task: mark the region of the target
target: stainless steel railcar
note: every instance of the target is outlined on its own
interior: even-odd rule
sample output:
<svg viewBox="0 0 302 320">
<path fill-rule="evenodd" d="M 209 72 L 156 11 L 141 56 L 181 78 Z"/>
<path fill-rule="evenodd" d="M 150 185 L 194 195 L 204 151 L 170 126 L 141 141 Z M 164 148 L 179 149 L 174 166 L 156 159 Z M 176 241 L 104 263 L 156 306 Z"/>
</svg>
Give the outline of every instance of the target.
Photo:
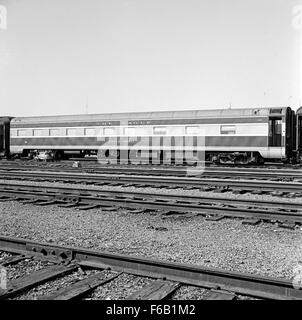
<svg viewBox="0 0 302 320">
<path fill-rule="evenodd" d="M 10 148 L 11 154 L 21 154 L 25 156 L 37 150 L 51 150 L 57 159 L 68 155 L 77 153 L 83 156 L 87 154 L 98 154 L 100 161 L 117 163 L 136 162 L 151 163 L 182 164 L 188 161 L 186 153 L 191 155 L 190 160 L 200 160 L 199 154 L 205 154 L 207 160 L 218 161 L 260 162 L 266 159 L 287 161 L 295 157 L 296 142 L 295 138 L 296 134 L 295 127 L 296 120 L 295 113 L 288 107 L 282 108 L 263 108 L 229 109 L 159 112 L 125 113 L 86 115 L 30 117 L 15 118 L 11 121 L 10 142 Z"/>
</svg>

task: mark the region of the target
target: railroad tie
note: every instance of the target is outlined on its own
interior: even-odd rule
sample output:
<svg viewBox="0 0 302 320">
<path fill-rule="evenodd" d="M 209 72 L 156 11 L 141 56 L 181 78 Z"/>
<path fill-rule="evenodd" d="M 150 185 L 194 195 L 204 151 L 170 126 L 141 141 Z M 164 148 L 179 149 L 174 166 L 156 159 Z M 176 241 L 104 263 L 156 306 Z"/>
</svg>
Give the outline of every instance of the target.
<svg viewBox="0 0 302 320">
<path fill-rule="evenodd" d="M 82 205 L 77 207 L 76 209 L 79 210 L 88 210 L 96 208 L 99 208 L 100 206 L 101 205 L 93 204 L 89 205 L 89 204 L 87 205 Z"/>
<path fill-rule="evenodd" d="M 286 192 L 280 191 L 274 191 L 269 193 L 273 196 L 284 196 L 282 195 L 286 194 Z"/>
<path fill-rule="evenodd" d="M 248 192 L 247 190 L 234 190 L 233 193 L 236 194 L 244 194 Z"/>
<path fill-rule="evenodd" d="M 46 201 L 34 203 L 34 204 L 39 206 L 43 206 L 55 204 L 58 202 L 55 200 L 48 200 L 50 201 Z"/>
<path fill-rule="evenodd" d="M 259 219 L 246 219 L 242 221 L 242 224 L 251 225 L 256 225 L 260 223 L 262 221 Z"/>
<path fill-rule="evenodd" d="M 295 224 L 294 222 L 284 221 L 285 222 L 280 222 L 278 223 L 278 227 L 283 228 L 294 230 L 295 228 Z"/>
<path fill-rule="evenodd" d="M 225 216 L 221 215 L 212 215 L 207 217 L 206 216 L 205 220 L 210 221 L 217 221 L 221 220 L 225 218 Z"/>
<path fill-rule="evenodd" d="M 125 299 L 129 300 L 161 300 L 166 298 L 172 294 L 174 292 L 180 287 L 180 283 L 167 281 L 157 280 L 159 281 L 154 281 L 150 283 L 151 284 L 145 286 L 136 292 L 132 294 Z"/>
<path fill-rule="evenodd" d="M 139 213 L 144 213 L 145 211 L 145 209 L 128 209 L 130 213 L 138 214 Z"/>
<path fill-rule="evenodd" d="M 87 294 L 95 289 L 99 286 L 101 286 L 113 280 L 118 277 L 121 273 L 119 273 L 105 279 L 105 275 L 101 273 L 99 273 L 91 276 L 83 280 L 77 282 L 67 287 L 65 287 L 59 290 L 53 294 L 48 296 L 45 296 L 38 299 L 41 300 L 68 300 L 81 297 L 85 294 Z"/>
<path fill-rule="evenodd" d="M 208 290 L 203 294 L 202 299 L 203 300 L 232 300 L 236 299 L 236 295 L 233 293 L 221 290 L 217 290 L 211 289 L 213 290 Z"/>
<path fill-rule="evenodd" d="M 9 197 L 4 197 L 6 198 L 2 197 L 4 198 L 0 198 L 0 202 L 11 201 L 17 200 L 15 199 L 17 198 Z"/>
<path fill-rule="evenodd" d="M 76 203 L 67 203 L 63 204 L 59 204 L 58 207 L 69 208 L 73 207 L 77 207 L 79 205 Z"/>
<path fill-rule="evenodd" d="M 116 207 L 102 207 L 102 211 L 106 211 L 110 212 L 118 210 L 118 208 Z"/>
<path fill-rule="evenodd" d="M 28 290 L 47 281 L 51 280 L 59 276 L 62 276 L 73 271 L 77 269 L 76 265 L 71 264 L 67 266 L 59 266 L 57 265 L 34 272 L 26 276 L 19 278 L 13 280 L 8 283 L 8 287 L 6 290 L 0 289 L 0 300 L 9 298 L 18 294 L 26 290 Z"/>
<path fill-rule="evenodd" d="M 24 200 L 23 199 L 22 204 L 29 204 L 36 203 L 44 200 L 40 199 L 30 199 L 28 200 Z"/>
<path fill-rule="evenodd" d="M 12 256 L 5 259 L 0 262 L 0 265 L 4 267 L 19 263 L 19 262 L 24 260 L 27 259 L 31 259 L 32 257 L 28 255 L 14 255 L 16 256 Z"/>
</svg>

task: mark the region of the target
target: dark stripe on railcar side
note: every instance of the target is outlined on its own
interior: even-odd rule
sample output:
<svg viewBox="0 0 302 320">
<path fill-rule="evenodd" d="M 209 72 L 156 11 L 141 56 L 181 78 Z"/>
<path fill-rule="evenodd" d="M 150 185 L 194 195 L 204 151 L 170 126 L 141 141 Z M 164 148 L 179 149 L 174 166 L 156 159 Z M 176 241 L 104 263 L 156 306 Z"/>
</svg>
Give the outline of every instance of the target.
<svg viewBox="0 0 302 320">
<path fill-rule="evenodd" d="M 21 146 L 26 150 L 26 145 L 39 147 L 46 146 L 81 146 L 100 146 L 100 147 L 106 143 L 109 144 L 109 138 L 112 145 L 119 145 L 119 138 L 115 137 L 98 138 L 96 137 L 69 137 L 53 138 L 55 137 L 48 138 L 44 137 L 38 138 L 17 138 L 11 137 L 11 146 Z M 231 147 L 268 147 L 268 136 L 205 136 L 205 144 L 208 148 L 210 146 Z M 146 141 L 145 145 L 149 145 L 149 137 L 141 137 L 142 140 Z M 161 136 L 153 136 L 153 138 L 158 140 Z M 180 138 L 187 139 L 189 137 L 177 137 L 178 142 Z M 134 146 L 135 144 L 135 140 L 128 144 Z M 169 137 L 165 136 L 164 139 L 169 139 Z M 138 142 L 140 139 L 137 139 Z"/>
<path fill-rule="evenodd" d="M 127 125 L 179 125 L 183 124 L 187 125 L 194 124 L 229 124 L 252 123 L 267 123 L 268 121 L 268 117 L 242 117 L 238 118 L 214 118 L 192 119 L 174 119 L 146 120 L 129 120 Z"/>
<path fill-rule="evenodd" d="M 12 122 L 11 127 L 12 128 L 44 128 L 59 127 L 57 128 L 66 127 L 84 127 L 105 126 L 120 126 L 120 121 L 89 121 L 85 122 L 65 122 L 57 123 L 53 122 L 49 123 L 20 123 L 16 123 Z"/>
<path fill-rule="evenodd" d="M 193 119 L 170 119 L 148 120 L 129 120 L 127 125 L 135 125 L 139 126 L 148 125 L 180 125 L 203 124 L 229 124 L 252 123 L 268 123 L 268 117 L 245 117 L 241 118 L 215 118 Z M 30 124 L 26 123 L 24 124 L 20 124 L 12 123 L 11 128 L 34 128 L 69 127 L 78 127 L 101 126 L 120 126 L 120 121 L 101 122 L 81 122 L 73 123 L 75 122 L 57 123 L 40 123 Z"/>
<path fill-rule="evenodd" d="M 268 137 L 266 136 L 239 136 L 241 137 L 235 136 L 206 136 L 205 139 L 205 145 L 208 146 L 213 146 L 238 147 L 267 147 L 268 145 Z"/>
<path fill-rule="evenodd" d="M 26 150 L 26 145 L 33 146 L 44 146 L 42 145 L 49 146 L 83 146 L 81 145 L 89 146 L 93 146 L 100 145 L 100 146 L 106 142 L 106 138 L 88 137 L 42 137 L 30 138 L 32 137 L 17 138 L 11 137 L 11 146 L 23 146 Z"/>
</svg>

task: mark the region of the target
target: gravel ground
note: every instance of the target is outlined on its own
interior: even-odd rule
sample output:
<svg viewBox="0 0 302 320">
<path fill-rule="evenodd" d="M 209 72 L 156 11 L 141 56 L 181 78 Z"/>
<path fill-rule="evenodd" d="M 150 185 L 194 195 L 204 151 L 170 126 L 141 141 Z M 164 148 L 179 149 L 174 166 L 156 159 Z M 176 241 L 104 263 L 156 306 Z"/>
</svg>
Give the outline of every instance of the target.
<svg viewBox="0 0 302 320">
<path fill-rule="evenodd" d="M 99 287 L 90 295 L 85 300 L 121 300 L 126 299 L 130 295 L 139 290 L 144 286 L 154 281 L 153 279 L 138 277 L 133 275 L 127 274 L 121 274 L 121 275 L 104 285 Z"/>
<path fill-rule="evenodd" d="M 1 266 L 1 262 L 8 258 L 12 256 L 12 254 L 4 252 L 0 252 L 0 264 Z"/>
<path fill-rule="evenodd" d="M 193 286 L 182 286 L 172 295 L 171 300 L 202 300 L 205 292 L 207 291 L 206 289 L 191 287 Z"/>
</svg>

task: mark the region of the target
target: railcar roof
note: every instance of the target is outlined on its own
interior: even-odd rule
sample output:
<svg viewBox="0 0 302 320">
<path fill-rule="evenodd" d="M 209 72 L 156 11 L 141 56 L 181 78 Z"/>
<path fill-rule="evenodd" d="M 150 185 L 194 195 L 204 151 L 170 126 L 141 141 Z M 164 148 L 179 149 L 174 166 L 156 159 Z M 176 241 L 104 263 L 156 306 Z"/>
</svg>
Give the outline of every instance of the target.
<svg viewBox="0 0 302 320">
<path fill-rule="evenodd" d="M 301 115 L 302 113 L 302 107 L 301 107 L 297 109 L 296 114 L 297 114 Z"/>
<path fill-rule="evenodd" d="M 17 117 L 12 120 L 12 123 L 45 123 L 53 122 L 57 123 L 64 122 L 90 121 L 111 120 L 121 120 L 152 119 L 164 119 L 191 118 L 204 117 L 209 118 L 232 117 L 259 116 L 268 116 L 271 108 L 240 108 L 236 109 L 213 109 L 177 111 L 149 112 L 114 113 L 90 114 L 67 115 L 49 116 L 21 117 Z M 282 109 L 283 113 L 286 107 L 282 108 L 275 108 L 278 109 Z"/>
</svg>

